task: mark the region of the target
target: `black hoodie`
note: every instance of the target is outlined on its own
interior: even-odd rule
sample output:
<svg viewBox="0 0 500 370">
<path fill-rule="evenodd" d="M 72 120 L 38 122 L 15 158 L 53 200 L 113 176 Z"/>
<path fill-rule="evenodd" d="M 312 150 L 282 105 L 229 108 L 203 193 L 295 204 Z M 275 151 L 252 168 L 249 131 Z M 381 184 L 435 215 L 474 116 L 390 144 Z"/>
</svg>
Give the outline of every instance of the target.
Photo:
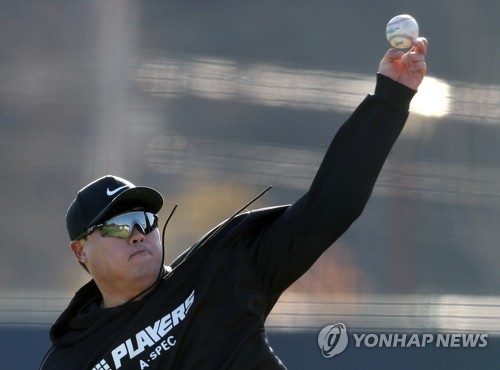
<svg viewBox="0 0 500 370">
<path fill-rule="evenodd" d="M 93 280 L 82 287 L 51 329 L 52 347 L 41 366 L 41 370 L 194 369 L 286 369 L 274 354 L 267 340 L 264 325 L 267 316 L 283 291 L 304 273 L 331 244 L 351 225 L 364 209 L 383 164 L 406 121 L 410 100 L 415 92 L 379 74 L 374 95 L 368 95 L 335 136 L 307 193 L 292 205 L 262 209 L 242 214 L 215 228 L 173 262 L 161 277 L 154 289 L 142 299 L 109 309 L 100 309 L 102 297 Z"/>
</svg>

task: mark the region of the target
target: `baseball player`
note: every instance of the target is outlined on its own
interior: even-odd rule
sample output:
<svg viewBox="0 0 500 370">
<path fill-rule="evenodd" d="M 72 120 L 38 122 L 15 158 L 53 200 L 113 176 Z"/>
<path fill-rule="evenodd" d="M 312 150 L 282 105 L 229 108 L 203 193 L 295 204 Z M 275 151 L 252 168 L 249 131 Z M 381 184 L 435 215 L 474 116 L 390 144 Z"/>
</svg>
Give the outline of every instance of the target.
<svg viewBox="0 0 500 370">
<path fill-rule="evenodd" d="M 361 214 L 371 194 L 378 175 L 408 116 L 409 105 L 426 72 L 427 39 L 417 38 L 407 53 L 392 48 L 386 52 L 380 63 L 374 92 L 365 98 L 335 135 L 307 192 L 291 205 L 260 209 L 235 215 L 211 230 L 183 253 L 169 266 L 163 266 L 163 253 L 157 214 L 163 203 L 162 196 L 155 189 L 135 185 L 119 177 L 108 176 L 98 179 L 81 189 L 69 207 L 66 218 L 72 250 L 77 260 L 90 274 L 91 280 L 79 290 L 50 330 L 52 344 L 41 365 L 41 370 L 194 369 L 286 369 L 284 365 L 273 352 L 266 336 L 265 325 L 266 317 L 286 289 L 310 268 L 323 252 L 337 240 Z"/>
</svg>

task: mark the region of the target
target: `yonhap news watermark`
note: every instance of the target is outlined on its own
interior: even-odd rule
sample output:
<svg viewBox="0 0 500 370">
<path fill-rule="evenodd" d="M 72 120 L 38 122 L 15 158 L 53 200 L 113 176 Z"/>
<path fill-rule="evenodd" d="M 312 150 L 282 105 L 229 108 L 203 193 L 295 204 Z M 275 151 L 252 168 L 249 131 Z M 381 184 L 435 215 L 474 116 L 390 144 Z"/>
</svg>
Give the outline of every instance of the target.
<svg viewBox="0 0 500 370">
<path fill-rule="evenodd" d="M 485 348 L 488 344 L 488 334 L 484 333 L 349 333 L 345 324 L 340 323 L 328 325 L 321 329 L 318 335 L 318 345 L 324 358 L 330 358 L 343 352 L 347 347 L 350 342 L 355 348 L 426 348 L 430 347 L 441 348 Z"/>
</svg>

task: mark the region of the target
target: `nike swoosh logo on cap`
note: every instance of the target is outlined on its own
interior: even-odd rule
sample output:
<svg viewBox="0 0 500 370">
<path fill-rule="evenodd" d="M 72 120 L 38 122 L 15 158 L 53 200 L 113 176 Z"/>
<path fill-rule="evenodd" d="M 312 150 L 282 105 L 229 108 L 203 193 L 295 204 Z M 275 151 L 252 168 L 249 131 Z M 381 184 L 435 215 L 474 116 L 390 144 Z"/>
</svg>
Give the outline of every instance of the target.
<svg viewBox="0 0 500 370">
<path fill-rule="evenodd" d="M 123 186 L 117 188 L 113 190 L 109 190 L 111 189 L 107 188 L 107 195 L 110 196 L 114 195 L 115 194 L 121 190 L 128 187 L 127 185 Z"/>
</svg>

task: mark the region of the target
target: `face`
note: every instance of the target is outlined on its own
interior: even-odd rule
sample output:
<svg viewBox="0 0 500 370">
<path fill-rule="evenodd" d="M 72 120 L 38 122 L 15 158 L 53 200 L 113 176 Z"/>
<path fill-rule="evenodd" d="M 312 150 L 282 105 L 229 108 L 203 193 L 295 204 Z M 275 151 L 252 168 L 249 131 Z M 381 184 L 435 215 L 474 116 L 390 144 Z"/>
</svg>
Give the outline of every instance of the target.
<svg viewBox="0 0 500 370">
<path fill-rule="evenodd" d="M 162 249 L 158 227 L 146 235 L 136 226 L 128 238 L 122 238 L 106 236 L 101 236 L 100 230 L 95 230 L 84 239 L 72 242 L 72 248 L 78 260 L 84 264 L 99 287 L 108 290 L 115 290 L 117 294 L 124 294 L 128 291 L 132 294 L 136 294 L 152 285 L 158 276 L 162 260 Z"/>
</svg>

